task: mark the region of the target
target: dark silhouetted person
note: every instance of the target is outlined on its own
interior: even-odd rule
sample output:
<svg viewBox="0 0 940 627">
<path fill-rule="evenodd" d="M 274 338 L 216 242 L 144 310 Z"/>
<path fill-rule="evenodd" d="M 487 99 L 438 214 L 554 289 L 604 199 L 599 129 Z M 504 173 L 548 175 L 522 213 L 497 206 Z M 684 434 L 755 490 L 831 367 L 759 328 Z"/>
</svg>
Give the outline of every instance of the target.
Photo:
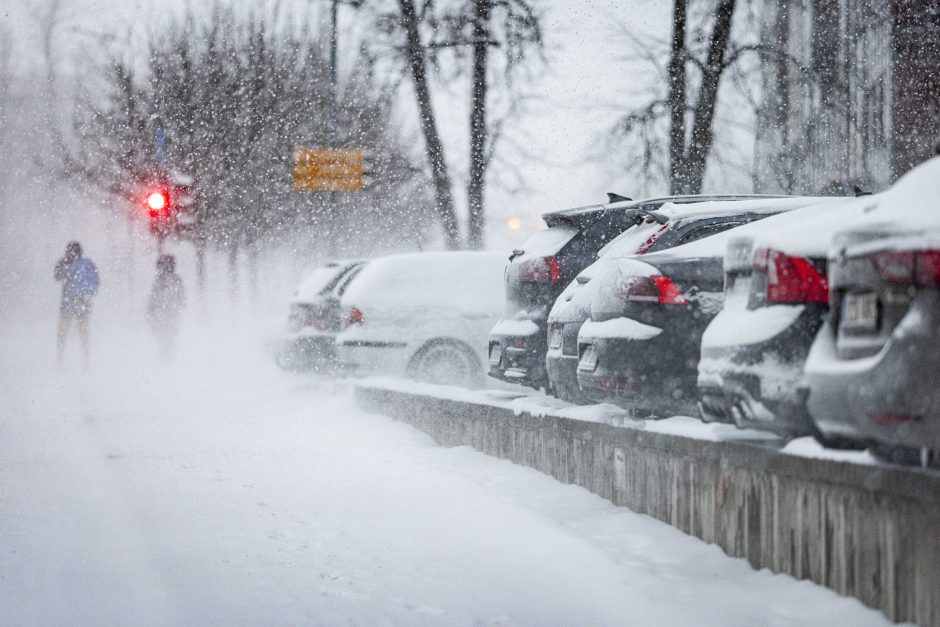
<svg viewBox="0 0 940 627">
<path fill-rule="evenodd" d="M 174 255 L 161 254 L 156 262 L 157 274 L 150 295 L 147 308 L 147 316 L 158 342 L 161 356 L 165 359 L 170 358 L 174 354 L 176 338 L 179 331 L 181 311 L 185 305 L 185 293 L 182 281 L 176 270 Z"/>
<path fill-rule="evenodd" d="M 67 245 L 64 257 L 57 262 L 54 271 L 54 279 L 63 283 L 58 332 L 58 358 L 61 363 L 64 354 L 66 339 L 73 322 L 77 323 L 84 362 L 87 366 L 89 355 L 89 323 L 92 301 L 98 290 L 99 280 L 97 268 L 91 260 L 83 256 L 81 245 L 76 241 L 71 241 Z"/>
</svg>

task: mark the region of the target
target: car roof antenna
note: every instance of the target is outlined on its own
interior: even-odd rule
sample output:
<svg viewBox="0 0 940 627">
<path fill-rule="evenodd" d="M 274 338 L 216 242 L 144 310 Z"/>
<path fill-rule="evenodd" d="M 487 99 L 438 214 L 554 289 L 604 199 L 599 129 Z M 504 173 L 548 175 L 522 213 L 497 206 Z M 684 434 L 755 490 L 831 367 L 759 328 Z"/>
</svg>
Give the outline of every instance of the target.
<svg viewBox="0 0 940 627">
<path fill-rule="evenodd" d="M 853 191 L 856 197 L 872 195 L 872 192 L 863 190 L 859 185 L 855 184 L 853 187 Z"/>
<path fill-rule="evenodd" d="M 608 203 L 611 203 L 625 201 L 631 201 L 634 199 L 612 192 L 607 192 L 608 199 Z"/>
</svg>

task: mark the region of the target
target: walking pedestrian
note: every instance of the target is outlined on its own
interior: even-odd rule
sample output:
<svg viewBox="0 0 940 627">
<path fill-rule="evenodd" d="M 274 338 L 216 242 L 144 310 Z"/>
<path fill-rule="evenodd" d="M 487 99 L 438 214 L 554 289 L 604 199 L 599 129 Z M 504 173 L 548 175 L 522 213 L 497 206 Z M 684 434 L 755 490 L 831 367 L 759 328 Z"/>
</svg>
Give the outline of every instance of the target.
<svg viewBox="0 0 940 627">
<path fill-rule="evenodd" d="M 175 351 L 175 344 L 179 329 L 181 312 L 185 305 L 185 292 L 181 278 L 176 271 L 175 256 L 167 254 L 161 254 L 156 262 L 157 274 L 150 295 L 147 308 L 147 316 L 158 342 L 161 356 L 165 359 L 169 359 Z"/>
<path fill-rule="evenodd" d="M 67 335 L 74 321 L 78 328 L 83 361 L 87 367 L 89 359 L 89 321 L 93 298 L 97 293 L 99 286 L 99 276 L 95 264 L 83 254 L 80 242 L 72 241 L 67 244 L 64 256 L 55 264 L 54 279 L 63 283 L 57 339 L 58 359 L 61 364 L 64 354 Z"/>
</svg>

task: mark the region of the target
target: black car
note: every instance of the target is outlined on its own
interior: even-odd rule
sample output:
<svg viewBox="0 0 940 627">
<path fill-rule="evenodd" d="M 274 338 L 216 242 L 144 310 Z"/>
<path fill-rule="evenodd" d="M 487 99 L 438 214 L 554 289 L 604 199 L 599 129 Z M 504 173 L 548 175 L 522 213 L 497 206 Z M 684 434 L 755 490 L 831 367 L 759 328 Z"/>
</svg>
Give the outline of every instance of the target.
<svg viewBox="0 0 940 627">
<path fill-rule="evenodd" d="M 530 238 L 521 249 L 514 250 L 505 274 L 507 314 L 492 329 L 489 344 L 489 376 L 538 388 L 547 386 L 545 359 L 547 349 L 547 320 L 550 308 L 566 286 L 586 267 L 594 261 L 599 250 L 625 230 L 637 224 L 637 214 L 654 211 L 667 202 L 690 203 L 711 200 L 742 198 L 747 196 L 689 196 L 653 198 L 637 202 L 612 195 L 614 202 L 549 213 L 543 216 L 548 228 Z M 650 248 L 662 233 L 654 231 L 646 248 Z"/>
<path fill-rule="evenodd" d="M 723 262 L 726 241 L 735 230 L 728 229 L 736 225 L 745 230 L 762 228 L 764 218 L 819 202 L 819 198 L 789 198 L 716 204 L 736 213 L 736 220 L 726 219 L 701 232 L 703 239 L 670 250 L 610 260 L 594 280 L 598 282 L 591 305 L 591 317 L 579 331 L 577 378 L 580 390 L 589 400 L 614 403 L 642 414 L 670 415 L 696 412 L 698 397 L 696 383 L 702 333 L 722 307 L 724 281 Z M 761 224 L 747 224 L 759 220 Z"/>
<path fill-rule="evenodd" d="M 340 306 L 340 299 L 345 289 L 364 265 L 364 261 L 353 260 L 329 262 L 313 271 L 298 287 L 289 303 L 288 332 L 276 354 L 276 361 L 282 369 L 295 371 L 319 370 L 330 369 L 335 366 L 335 335 L 343 329 L 345 318 Z"/>
<path fill-rule="evenodd" d="M 856 200 L 841 199 L 813 206 L 780 219 L 771 230 L 736 238 L 728 244 L 725 268 L 725 302 L 722 310 L 703 335 L 698 375 L 702 418 L 707 421 L 733 422 L 741 428 L 756 427 L 789 436 L 811 435 L 815 430 L 806 408 L 806 388 L 803 378 L 803 367 L 811 346 L 829 311 L 826 255 L 833 233 L 860 216 L 865 207 Z"/>
<path fill-rule="evenodd" d="M 578 335 L 583 323 L 590 318 L 590 309 L 597 283 L 591 281 L 601 270 L 605 263 L 621 257 L 652 253 L 682 245 L 742 224 L 750 218 L 743 217 L 739 202 L 709 202 L 702 196 L 693 204 L 669 203 L 652 212 L 645 210 L 628 210 L 624 219 L 635 224 L 603 248 L 598 255 L 598 260 L 580 272 L 556 300 L 548 316 L 548 348 L 545 361 L 549 392 L 563 400 L 583 403 L 587 400 L 580 392 L 577 379 L 578 351 Z"/>
</svg>

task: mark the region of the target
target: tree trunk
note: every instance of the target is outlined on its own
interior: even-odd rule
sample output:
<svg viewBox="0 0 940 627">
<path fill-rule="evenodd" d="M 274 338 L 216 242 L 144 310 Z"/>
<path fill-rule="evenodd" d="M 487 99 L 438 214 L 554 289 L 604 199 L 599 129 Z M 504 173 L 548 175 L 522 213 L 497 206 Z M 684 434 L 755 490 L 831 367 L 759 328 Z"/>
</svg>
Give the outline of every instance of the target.
<svg viewBox="0 0 940 627">
<path fill-rule="evenodd" d="M 229 289 L 229 295 L 232 302 L 234 303 L 238 300 L 239 280 L 238 255 L 239 249 L 238 242 L 234 240 L 228 243 L 228 267 Z"/>
<path fill-rule="evenodd" d="M 688 186 L 685 193 L 697 194 L 701 192 L 707 160 L 713 141 L 713 133 L 712 124 L 717 101 L 719 82 L 724 69 L 724 60 L 730 36 L 732 21 L 736 0 L 720 0 L 716 10 L 716 19 L 710 39 L 707 59 L 696 105 L 690 144 L 684 159 L 688 174 Z"/>
<path fill-rule="evenodd" d="M 467 194 L 469 215 L 468 226 L 468 248 L 481 250 L 484 246 L 484 232 L 485 224 L 484 201 L 486 162 L 485 150 L 487 141 L 486 112 L 487 82 L 487 60 L 489 41 L 489 23 L 492 0 L 473 0 L 473 54 L 472 87 L 470 122 L 470 152 Z"/>
<path fill-rule="evenodd" d="M 406 53 L 414 84 L 423 135 L 435 190 L 437 208 L 444 232 L 447 247 L 451 249 L 459 249 L 459 233 L 449 173 L 444 157 L 443 147 L 438 132 L 429 90 L 424 47 L 421 42 L 418 27 L 418 20 L 413 0 L 398 0 L 406 38 Z"/>
<path fill-rule="evenodd" d="M 197 290 L 200 298 L 204 298 L 206 285 L 206 257 L 207 245 L 204 237 L 200 236 L 195 240 L 196 254 L 196 266 Z"/>
<path fill-rule="evenodd" d="M 685 145 L 686 74 L 685 55 L 685 45 L 687 4 L 688 0 L 675 0 L 673 15 L 673 29 L 671 51 L 668 73 L 669 84 L 670 126 L 669 148 L 670 168 L 669 176 L 670 194 L 680 194 L 686 192 L 686 172 L 683 160 Z"/>
</svg>

